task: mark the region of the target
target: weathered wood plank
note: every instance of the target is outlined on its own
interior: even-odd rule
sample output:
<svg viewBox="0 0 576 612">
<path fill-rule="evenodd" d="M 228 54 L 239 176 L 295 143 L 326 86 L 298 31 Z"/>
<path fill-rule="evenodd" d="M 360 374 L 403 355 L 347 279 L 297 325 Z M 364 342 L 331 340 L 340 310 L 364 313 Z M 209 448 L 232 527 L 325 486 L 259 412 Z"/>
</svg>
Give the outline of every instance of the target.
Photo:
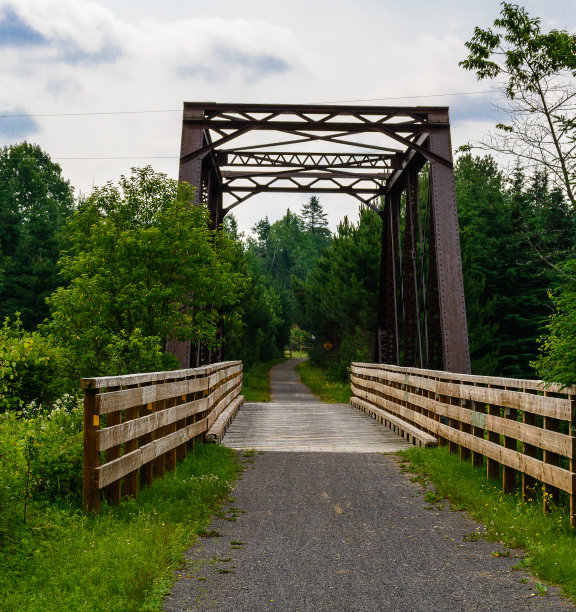
<svg viewBox="0 0 576 612">
<path fill-rule="evenodd" d="M 572 454 L 572 438 L 568 435 L 546 430 L 528 423 L 516 422 L 494 415 L 486 414 L 483 419 L 483 428 L 518 440 L 570 458 Z M 375 381 L 367 381 L 352 375 L 351 380 L 355 389 L 359 389 L 363 386 L 400 400 L 405 400 L 412 404 L 433 412 L 438 415 L 472 425 L 478 425 L 475 414 L 474 405 L 471 400 L 471 409 L 460 406 L 446 404 L 434 399 L 384 385 Z"/>
<path fill-rule="evenodd" d="M 145 405 L 183 395 L 208 388 L 208 379 L 204 378 L 199 378 L 195 379 L 190 379 L 169 383 L 152 385 L 100 394 L 97 397 L 97 407 L 98 413 L 102 415 L 128 409 L 136 406 Z"/>
<path fill-rule="evenodd" d="M 418 440 L 425 446 L 437 446 L 438 442 L 435 437 L 421 430 L 393 414 L 375 406 L 367 401 L 352 397 L 351 400 L 352 405 L 363 408 L 372 414 L 375 414 L 396 425 L 404 432 L 408 433 L 414 438 Z"/>
<path fill-rule="evenodd" d="M 182 404 L 163 410 L 117 425 L 102 429 L 97 432 L 98 443 L 98 450 L 103 451 L 115 445 L 121 444 L 142 436 L 162 427 L 173 424 L 179 420 L 208 409 L 208 398 L 203 398 Z"/>
<path fill-rule="evenodd" d="M 99 418 L 96 412 L 96 391 L 87 388 L 84 395 L 84 425 L 83 429 L 84 441 L 83 472 L 83 500 L 84 508 L 88 511 L 98 512 L 100 505 L 100 492 L 96 476 L 96 470 L 100 464 L 100 454 L 97 449 L 97 444 L 96 433 L 100 427 Z"/>
<path fill-rule="evenodd" d="M 214 421 L 205 434 L 205 440 L 209 442 L 220 443 L 229 425 L 232 421 L 243 404 L 244 402 L 244 396 L 238 395 L 219 415 Z"/>
<path fill-rule="evenodd" d="M 127 474 L 137 469 L 141 466 L 161 456 L 168 451 L 185 442 L 189 439 L 202 433 L 207 429 L 207 421 L 204 419 L 166 436 L 153 441 L 138 449 L 95 469 L 98 487 L 102 488 L 118 480 Z"/>
<path fill-rule="evenodd" d="M 388 378 L 381 381 L 366 380 L 365 386 L 376 388 L 380 391 L 390 387 L 385 383 L 387 381 L 428 390 L 438 394 L 489 404 L 498 405 L 502 407 L 518 409 L 542 416 L 546 416 L 563 420 L 571 420 L 571 406 L 568 398 L 549 397 L 516 391 L 444 382 L 417 376 L 390 372 Z M 382 387 L 371 387 L 379 383 Z M 353 375 L 358 373 L 353 371 Z"/>
<path fill-rule="evenodd" d="M 480 385 L 496 387 L 506 387 L 512 389 L 536 391 L 546 391 L 550 393 L 571 394 L 576 394 L 576 386 L 564 387 L 559 384 L 553 384 L 547 385 L 544 381 L 538 380 L 518 379 L 473 375 L 405 367 L 385 364 L 374 364 L 353 362 L 351 366 L 351 371 L 358 373 L 364 369 L 369 376 L 379 376 L 381 372 L 395 372 L 403 374 L 409 374 L 450 381 L 460 381 Z"/>
<path fill-rule="evenodd" d="M 241 361 L 229 361 L 196 368 L 180 370 L 125 375 L 109 377 L 87 378 L 80 380 L 82 389 L 95 389 L 151 383 L 155 383 L 169 379 L 197 377 L 204 377 L 211 374 L 220 369 L 231 367 L 242 367 Z"/>
<path fill-rule="evenodd" d="M 230 426 L 222 441 L 223 445 L 236 449 L 249 449 L 286 452 L 339 452 L 354 453 L 394 452 L 411 447 L 408 442 L 377 423 L 374 419 L 348 404 L 323 404 L 312 399 L 298 402 L 245 403 Z"/>
<path fill-rule="evenodd" d="M 489 458 L 494 460 L 503 465 L 522 471 L 544 483 L 556 486 L 566 491 L 571 491 L 572 473 L 559 467 L 546 464 L 536 459 L 475 436 L 466 432 L 459 431 L 389 400 L 377 396 L 369 392 L 358 389 L 360 396 L 370 402 L 378 405 L 407 421 L 419 425 L 429 432 L 443 437 L 460 445 L 465 445 L 473 451 L 478 452 Z"/>
</svg>

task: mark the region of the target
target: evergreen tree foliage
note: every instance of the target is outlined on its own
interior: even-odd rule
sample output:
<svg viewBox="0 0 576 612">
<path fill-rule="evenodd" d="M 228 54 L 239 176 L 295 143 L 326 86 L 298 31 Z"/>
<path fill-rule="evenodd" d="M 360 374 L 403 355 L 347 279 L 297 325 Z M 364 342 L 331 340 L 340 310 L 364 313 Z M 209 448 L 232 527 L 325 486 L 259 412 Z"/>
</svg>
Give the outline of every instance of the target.
<svg viewBox="0 0 576 612">
<path fill-rule="evenodd" d="M 573 216 L 559 189 L 550 189 L 545 172 L 538 172 L 528 181 L 519 167 L 508 182 L 491 157 L 476 157 L 466 154 L 457 161 L 455 173 L 471 353 L 473 373 L 525 378 L 535 377 L 530 365 L 537 352 L 537 339 L 552 306 L 547 291 L 559 283 L 558 265 L 571 251 L 574 245 Z"/>
<path fill-rule="evenodd" d="M 331 244 L 317 260 L 315 266 L 305 281 L 299 285 L 303 315 L 302 326 L 311 333 L 313 340 L 311 357 L 314 362 L 326 368 L 336 377 L 345 379 L 351 361 L 371 361 L 373 357 L 376 324 L 382 220 L 371 209 L 361 208 L 358 222 L 354 224 L 345 219 L 339 226 Z"/>
<path fill-rule="evenodd" d="M 279 350 L 289 345 L 290 332 L 291 326 L 295 323 L 301 324 L 302 314 L 295 293 L 301 293 L 301 285 L 314 267 L 316 260 L 331 242 L 330 232 L 323 226 L 325 214 L 317 198 L 314 207 L 315 222 L 311 225 L 302 217 L 293 213 L 288 209 L 283 218 L 271 224 L 267 217 L 260 221 L 252 228 L 255 237 L 248 240 L 247 256 L 250 273 L 253 279 L 260 278 L 268 293 L 267 303 L 274 303 L 277 309 L 274 339 Z"/>
<path fill-rule="evenodd" d="M 241 359 L 245 367 L 249 367 L 255 363 L 270 360 L 281 355 L 282 347 L 281 330 L 283 326 L 283 314 L 281 300 L 277 290 L 266 281 L 266 271 L 262 272 L 254 262 L 254 255 L 241 242 L 242 237 L 238 234 L 236 221 L 233 215 L 226 215 L 223 228 L 233 241 L 235 248 L 231 262 L 234 270 L 246 278 L 247 287 L 242 300 L 235 308 L 237 317 L 224 316 L 223 325 L 224 346 L 223 347 L 225 359 Z M 263 244 L 258 246 L 259 238 L 254 243 L 255 250 L 266 258 L 265 238 L 262 239 Z M 270 227 L 267 218 L 257 223 L 265 237 Z"/>
<path fill-rule="evenodd" d="M 57 236 L 67 217 L 72 214 L 74 208 L 73 193 L 70 184 L 62 177 L 61 168 L 38 146 L 26 142 L 0 149 L 0 267 L 2 274 L 0 281 L 0 319 L 20 312 L 20 318 L 25 329 L 31 330 L 47 316 L 48 310 L 44 299 L 61 284 L 57 271 L 58 249 Z"/>
<path fill-rule="evenodd" d="M 317 196 L 311 196 L 308 202 L 302 205 L 302 207 L 300 215 L 304 221 L 304 225 L 307 231 L 313 234 L 326 234 L 328 224 L 327 215 L 323 210 L 323 208 Z"/>
</svg>

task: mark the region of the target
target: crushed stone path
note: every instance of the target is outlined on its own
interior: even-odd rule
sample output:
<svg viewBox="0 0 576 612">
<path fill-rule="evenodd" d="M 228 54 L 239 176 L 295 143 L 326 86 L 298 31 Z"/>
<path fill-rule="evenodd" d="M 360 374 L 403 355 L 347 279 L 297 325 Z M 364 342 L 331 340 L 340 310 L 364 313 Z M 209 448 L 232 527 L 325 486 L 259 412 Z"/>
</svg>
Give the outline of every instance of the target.
<svg viewBox="0 0 576 612">
<path fill-rule="evenodd" d="M 521 551 L 507 550 L 500 544 L 482 539 L 483 527 L 469 519 L 464 513 L 451 511 L 449 504 L 425 502 L 423 489 L 403 472 L 397 456 L 380 453 L 329 452 L 241 451 L 240 456 L 246 468 L 232 493 L 232 500 L 212 523 L 209 537 L 200 538 L 187 553 L 187 562 L 163 606 L 166 612 L 190 611 L 255 612 L 270 610 L 290 612 L 338 612 L 531 611 L 576 610 L 575 606 L 552 586 L 546 596 L 539 596 L 534 578 L 522 570 L 514 569 L 520 559 Z"/>
</svg>

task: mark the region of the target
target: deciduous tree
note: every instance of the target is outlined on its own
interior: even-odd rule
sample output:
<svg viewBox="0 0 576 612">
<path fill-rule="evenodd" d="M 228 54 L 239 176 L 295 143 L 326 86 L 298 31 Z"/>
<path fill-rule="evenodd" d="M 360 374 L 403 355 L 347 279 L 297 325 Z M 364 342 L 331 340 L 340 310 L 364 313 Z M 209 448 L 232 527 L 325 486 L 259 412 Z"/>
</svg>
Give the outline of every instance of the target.
<svg viewBox="0 0 576 612">
<path fill-rule="evenodd" d="M 475 72 L 479 80 L 485 79 L 503 81 L 502 92 L 506 100 L 505 110 L 510 116 L 509 122 L 497 124 L 498 130 L 483 141 L 480 145 L 517 159 L 530 170 L 545 169 L 552 180 L 566 196 L 572 207 L 576 209 L 576 196 L 573 186 L 576 176 L 576 141 L 574 134 L 576 123 L 576 36 L 564 30 L 542 31 L 540 19 L 531 17 L 520 5 L 503 2 L 500 17 L 494 21 L 494 29 L 475 28 L 473 38 L 466 43 L 470 55 L 459 64 L 464 68 Z"/>
<path fill-rule="evenodd" d="M 242 296 L 244 283 L 242 275 L 232 270 L 229 260 L 230 241 L 224 233 L 216 234 L 208 229 L 209 212 L 205 206 L 190 206 L 191 189 L 147 168 L 132 170 L 131 177 L 122 176 L 117 186 L 111 183 L 97 189 L 80 207 L 65 229 L 66 246 L 61 258 L 62 274 L 70 285 L 59 289 L 49 298 L 53 318 L 47 327 L 69 351 L 75 373 L 88 376 L 158 369 L 175 363 L 161 351 L 164 340 L 170 337 L 214 347 L 217 342 L 218 311 L 227 311 L 232 317 L 234 306 Z"/>
</svg>

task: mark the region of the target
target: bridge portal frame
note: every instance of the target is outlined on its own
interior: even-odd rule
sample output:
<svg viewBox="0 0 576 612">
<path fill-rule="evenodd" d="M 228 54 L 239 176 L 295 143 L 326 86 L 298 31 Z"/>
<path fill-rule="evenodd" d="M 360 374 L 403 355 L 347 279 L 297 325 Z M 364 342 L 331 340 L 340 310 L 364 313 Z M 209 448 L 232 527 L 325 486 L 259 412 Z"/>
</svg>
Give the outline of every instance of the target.
<svg viewBox="0 0 576 612">
<path fill-rule="evenodd" d="M 383 222 L 376 358 L 378 362 L 462 373 L 470 373 L 470 364 L 451 146 L 448 107 L 429 107 L 257 104 L 184 102 L 179 180 L 189 182 L 195 189 L 194 203 L 204 202 L 210 210 L 213 228 L 219 227 L 227 213 L 258 193 L 344 193 L 359 200 L 378 214 Z M 190 343 L 170 342 L 167 348 L 177 356 L 184 368 L 219 360 L 222 355 L 191 348 Z M 428 173 L 426 206 L 422 205 L 420 173 L 425 166 Z M 224 206 L 224 194 L 228 194 L 233 203 Z M 324 145 L 323 151 L 309 147 L 317 143 Z"/>
</svg>

